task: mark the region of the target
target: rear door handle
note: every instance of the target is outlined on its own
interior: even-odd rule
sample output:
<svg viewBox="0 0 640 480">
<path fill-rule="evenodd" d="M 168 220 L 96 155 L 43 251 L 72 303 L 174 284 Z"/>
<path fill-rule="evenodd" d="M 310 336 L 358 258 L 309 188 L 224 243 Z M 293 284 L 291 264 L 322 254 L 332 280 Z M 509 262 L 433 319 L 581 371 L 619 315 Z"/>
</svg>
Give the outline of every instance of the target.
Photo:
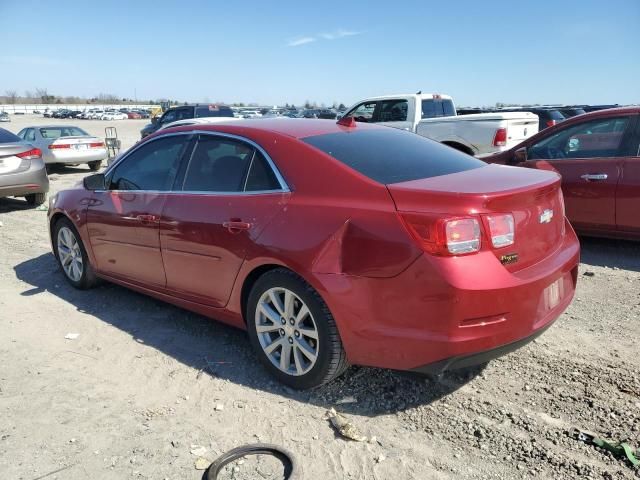
<svg viewBox="0 0 640 480">
<path fill-rule="evenodd" d="M 223 223 L 223 227 L 230 231 L 232 233 L 237 233 L 247 230 L 251 228 L 251 223 L 241 221 L 237 220 L 231 220 Z"/>
<path fill-rule="evenodd" d="M 602 181 L 607 179 L 609 175 L 600 173 L 601 174 L 585 174 L 581 176 L 582 179 L 589 182 L 592 181 Z"/>
<path fill-rule="evenodd" d="M 139 221 L 144 224 L 154 223 L 158 222 L 159 218 L 157 216 L 153 215 L 149 215 L 145 214 L 146 215 L 139 215 L 135 218 Z"/>
</svg>

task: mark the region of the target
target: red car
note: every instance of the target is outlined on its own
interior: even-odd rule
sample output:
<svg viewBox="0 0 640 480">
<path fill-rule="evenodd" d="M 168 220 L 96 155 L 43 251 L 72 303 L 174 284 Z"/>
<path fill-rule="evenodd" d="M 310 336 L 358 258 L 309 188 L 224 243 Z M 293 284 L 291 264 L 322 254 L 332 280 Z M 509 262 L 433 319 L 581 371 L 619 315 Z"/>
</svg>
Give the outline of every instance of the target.
<svg viewBox="0 0 640 480">
<path fill-rule="evenodd" d="M 127 112 L 127 115 L 128 119 L 141 119 L 142 117 L 139 113 L 129 111 L 131 112 Z"/>
<path fill-rule="evenodd" d="M 482 159 L 491 163 L 516 165 L 561 173 L 567 217 L 578 232 L 587 235 L 640 240 L 640 137 L 639 106 L 596 111 L 571 118 L 534 136 L 511 149 Z"/>
<path fill-rule="evenodd" d="M 81 289 L 91 287 L 99 277 L 246 330 L 261 362 L 281 381 L 296 388 L 315 387 L 340 375 L 351 364 L 433 373 L 485 362 L 525 344 L 545 330 L 571 302 L 575 288 L 580 248 L 576 236 L 565 218 L 558 174 L 488 164 L 410 132 L 342 120 L 262 119 L 220 124 L 183 126 L 160 131 L 133 147 L 103 173 L 86 177 L 83 186 L 61 192 L 52 198 L 49 215 L 53 251 L 69 283 Z"/>
</svg>

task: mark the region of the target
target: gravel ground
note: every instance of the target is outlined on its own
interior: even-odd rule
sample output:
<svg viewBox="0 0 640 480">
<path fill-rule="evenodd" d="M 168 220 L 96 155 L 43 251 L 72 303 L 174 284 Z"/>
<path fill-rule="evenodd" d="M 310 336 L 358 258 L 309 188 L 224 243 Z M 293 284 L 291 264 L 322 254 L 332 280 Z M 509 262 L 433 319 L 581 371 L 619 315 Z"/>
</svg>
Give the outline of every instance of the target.
<svg viewBox="0 0 640 480">
<path fill-rule="evenodd" d="M 565 314 L 537 341 L 476 371 L 446 376 L 440 383 L 377 369 L 352 368 L 333 385 L 300 394 L 271 381 L 256 361 L 244 333 L 110 284 L 82 293 L 67 285 L 51 254 L 46 228 L 46 212 L 28 208 L 22 200 L 0 198 L 0 478 L 7 479 L 199 479 L 202 475 L 194 463 L 211 461 L 225 451 L 250 441 L 281 444 L 296 453 L 304 478 L 403 479 L 451 479 L 588 478 L 621 479 L 640 478 L 627 463 L 602 450 L 576 440 L 574 428 L 640 447 L 640 364 L 637 336 L 640 317 L 640 244 L 608 240 L 584 239 L 577 297 Z M 271 458 L 253 458 L 231 464 L 222 475 L 226 479 L 282 479 L 282 468 Z M 323 416 L 332 405 L 372 440 L 364 444 L 340 438 Z M 52 193 L 73 184 L 90 172 L 86 166 L 63 168 L 51 176 Z M 144 121 L 115 122 L 126 147 L 133 143 Z M 75 122 L 92 133 L 102 133 L 106 122 Z M 13 123 L 2 125 L 16 131 L 34 119 L 15 117 Z M 68 333 L 79 333 L 75 340 L 64 339 Z"/>
</svg>

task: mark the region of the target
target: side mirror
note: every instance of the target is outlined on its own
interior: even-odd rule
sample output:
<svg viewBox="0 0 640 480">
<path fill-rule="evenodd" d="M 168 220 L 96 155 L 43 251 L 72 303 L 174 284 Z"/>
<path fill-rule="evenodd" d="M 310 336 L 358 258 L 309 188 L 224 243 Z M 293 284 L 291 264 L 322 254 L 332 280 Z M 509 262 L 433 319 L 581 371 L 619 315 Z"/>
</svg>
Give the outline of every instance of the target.
<svg viewBox="0 0 640 480">
<path fill-rule="evenodd" d="M 89 175 L 83 179 L 84 188 L 90 191 L 102 190 L 106 190 L 106 181 L 105 176 L 102 172 L 97 174 Z"/>
<path fill-rule="evenodd" d="M 516 150 L 513 157 L 512 162 L 514 164 L 522 163 L 526 162 L 528 158 L 527 153 L 527 147 L 523 147 Z"/>
</svg>

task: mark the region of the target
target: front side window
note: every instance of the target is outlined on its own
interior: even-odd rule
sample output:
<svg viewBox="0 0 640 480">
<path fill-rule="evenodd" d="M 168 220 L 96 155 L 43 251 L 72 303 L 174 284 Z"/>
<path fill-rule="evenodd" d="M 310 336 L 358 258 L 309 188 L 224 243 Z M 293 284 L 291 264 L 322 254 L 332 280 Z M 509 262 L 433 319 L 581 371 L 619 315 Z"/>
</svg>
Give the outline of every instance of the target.
<svg viewBox="0 0 640 480">
<path fill-rule="evenodd" d="M 378 121 L 382 122 L 407 121 L 408 104 L 408 100 L 389 100 L 380 102 L 380 109 Z"/>
<path fill-rule="evenodd" d="M 366 102 L 359 105 L 345 116 L 349 116 L 354 117 L 355 121 L 362 122 L 372 122 L 375 109 L 376 105 L 376 102 Z"/>
<path fill-rule="evenodd" d="M 175 110 L 170 110 L 166 112 L 165 112 L 160 121 L 161 124 L 165 124 L 173 122 L 177 120 L 177 111 Z"/>
<path fill-rule="evenodd" d="M 280 186 L 270 166 L 259 151 L 246 143 L 232 139 L 207 135 L 201 135 L 194 150 L 188 165 L 183 186 L 183 191 L 204 192 L 230 192 L 259 191 L 279 189 Z"/>
<path fill-rule="evenodd" d="M 629 122 L 629 117 L 618 117 L 593 120 L 569 127 L 547 137 L 533 145 L 528 150 L 527 155 L 529 160 L 542 159 L 600 158 L 605 157 L 615 157 L 621 155 L 620 149 L 623 137 Z"/>
<path fill-rule="evenodd" d="M 115 169 L 109 180 L 109 190 L 115 190 L 169 191 L 172 187 L 178 168 L 180 159 L 184 151 L 188 136 L 182 135 L 161 138 L 146 143 L 126 157 Z"/>
</svg>

